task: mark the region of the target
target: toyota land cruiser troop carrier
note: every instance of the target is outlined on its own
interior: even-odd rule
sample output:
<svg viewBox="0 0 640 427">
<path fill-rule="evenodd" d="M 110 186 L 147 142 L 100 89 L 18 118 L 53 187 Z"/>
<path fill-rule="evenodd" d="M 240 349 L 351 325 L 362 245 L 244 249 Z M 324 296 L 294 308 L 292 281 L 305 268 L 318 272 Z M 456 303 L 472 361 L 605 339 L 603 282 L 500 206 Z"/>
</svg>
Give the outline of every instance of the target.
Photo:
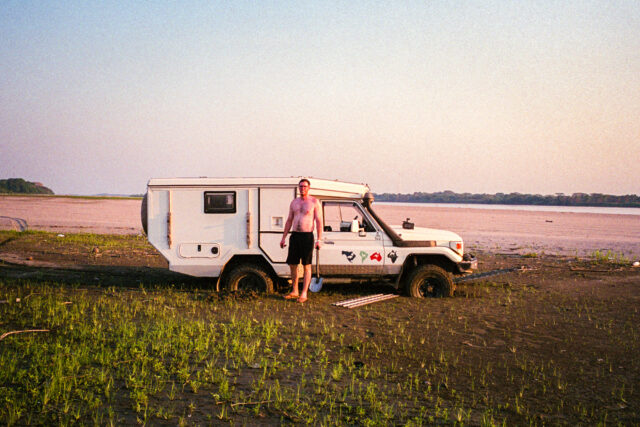
<svg viewBox="0 0 640 427">
<path fill-rule="evenodd" d="M 297 196 L 299 177 L 281 178 L 188 178 L 150 179 L 142 205 L 142 223 L 150 243 L 168 260 L 170 270 L 194 276 L 217 278 L 216 287 L 234 290 L 252 286 L 271 294 L 278 279 L 290 279 L 290 269 L 286 263 L 287 249 L 279 246 L 291 201 Z M 319 199 L 323 210 L 324 223 L 320 262 L 320 273 L 324 279 L 339 278 L 384 280 L 414 297 L 437 296 L 452 296 L 454 291 L 453 276 L 467 274 L 477 267 L 477 259 L 465 252 L 461 237 L 450 231 L 415 227 L 407 221 L 401 226 L 387 225 L 373 210 L 373 196 L 367 185 L 312 178 L 308 178 L 311 184 L 309 195 Z"/>
</svg>

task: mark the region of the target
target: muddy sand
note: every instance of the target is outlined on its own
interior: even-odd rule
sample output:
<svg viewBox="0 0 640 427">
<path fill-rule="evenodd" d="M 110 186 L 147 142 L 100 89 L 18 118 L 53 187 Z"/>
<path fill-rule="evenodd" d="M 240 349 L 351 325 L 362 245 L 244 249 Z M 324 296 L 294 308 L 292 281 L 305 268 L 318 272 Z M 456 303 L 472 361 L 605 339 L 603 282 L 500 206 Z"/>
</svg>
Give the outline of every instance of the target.
<svg viewBox="0 0 640 427">
<path fill-rule="evenodd" d="M 390 224 L 399 224 L 408 217 L 418 226 L 446 229 L 459 233 L 469 249 L 499 253 L 573 255 L 589 255 L 596 251 L 607 251 L 633 258 L 640 256 L 640 215 L 627 215 L 509 210 L 467 209 L 445 207 L 397 206 L 378 204 L 373 206 L 378 214 Z M 136 234 L 142 233 L 140 218 L 140 199 L 115 199 L 21 196 L 0 196 L 0 229 L 25 229 L 55 231 L 63 233 Z"/>
</svg>

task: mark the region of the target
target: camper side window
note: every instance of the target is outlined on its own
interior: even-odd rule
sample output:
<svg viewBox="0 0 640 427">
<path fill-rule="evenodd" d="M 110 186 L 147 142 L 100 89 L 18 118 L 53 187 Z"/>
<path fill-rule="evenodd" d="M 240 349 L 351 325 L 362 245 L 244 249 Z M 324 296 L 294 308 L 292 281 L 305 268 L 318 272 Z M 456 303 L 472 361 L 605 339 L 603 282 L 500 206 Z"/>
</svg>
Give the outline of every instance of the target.
<svg viewBox="0 0 640 427">
<path fill-rule="evenodd" d="M 236 192 L 204 192 L 204 213 L 236 213 Z"/>
</svg>

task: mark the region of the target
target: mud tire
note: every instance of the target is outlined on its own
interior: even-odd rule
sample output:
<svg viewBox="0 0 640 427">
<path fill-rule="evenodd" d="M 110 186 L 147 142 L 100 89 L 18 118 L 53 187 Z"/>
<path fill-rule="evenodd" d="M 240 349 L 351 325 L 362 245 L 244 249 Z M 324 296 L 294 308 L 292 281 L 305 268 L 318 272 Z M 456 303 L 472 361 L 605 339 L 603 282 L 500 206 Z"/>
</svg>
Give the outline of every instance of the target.
<svg viewBox="0 0 640 427">
<path fill-rule="evenodd" d="M 451 275 L 446 271 L 440 267 L 433 265 L 422 265 L 417 267 L 408 275 L 406 283 L 406 291 L 409 296 L 418 298 L 433 297 L 441 298 L 442 297 L 452 297 L 454 293 L 455 287 Z"/>
<path fill-rule="evenodd" d="M 249 264 L 243 263 L 235 266 L 226 276 L 224 283 L 224 289 L 231 291 L 236 291 L 240 290 L 247 291 L 265 292 L 267 294 L 272 294 L 274 291 L 274 279 L 268 271 L 263 267 L 257 264 Z"/>
</svg>

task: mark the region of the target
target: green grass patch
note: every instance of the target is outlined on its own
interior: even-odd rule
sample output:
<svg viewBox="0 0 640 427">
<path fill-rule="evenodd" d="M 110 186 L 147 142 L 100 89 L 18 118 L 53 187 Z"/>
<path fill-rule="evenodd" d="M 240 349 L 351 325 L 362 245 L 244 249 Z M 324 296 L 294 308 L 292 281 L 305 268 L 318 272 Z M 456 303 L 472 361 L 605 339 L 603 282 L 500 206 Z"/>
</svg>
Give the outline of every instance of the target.
<svg viewBox="0 0 640 427">
<path fill-rule="evenodd" d="M 30 230 L 24 231 L 4 230 L 0 230 L 0 242 L 11 241 L 34 247 L 45 247 L 51 250 L 68 248 L 73 250 L 82 249 L 90 249 L 94 247 L 98 247 L 102 249 L 119 249 L 124 251 L 130 249 L 139 249 L 151 247 L 144 235 L 117 235 L 82 233 L 60 233 Z"/>
<path fill-rule="evenodd" d="M 597 264 L 608 264 L 625 265 L 631 262 L 629 258 L 622 253 L 616 253 L 610 250 L 595 250 L 591 255 L 592 261 Z"/>
<path fill-rule="evenodd" d="M 54 425 L 83 424 L 112 425 L 306 424 L 321 425 L 465 425 L 630 424 L 638 415 L 640 369 L 635 357 L 640 351 L 640 316 L 626 294 L 618 297 L 598 286 L 576 295 L 552 286 L 538 289 L 525 284 L 535 276 L 515 276 L 507 283 L 486 281 L 463 287 L 471 298 L 421 299 L 401 298 L 348 311 L 329 304 L 359 294 L 329 285 L 304 305 L 284 301 L 281 296 L 223 293 L 151 283 L 130 288 L 94 285 L 94 273 L 87 273 L 86 279 L 70 285 L 5 275 L 0 268 L 0 337 L 0 397 L 0 425 Z M 56 238 L 55 233 L 18 233 L 15 238 Z M 564 274 L 559 283 L 576 279 L 568 269 L 554 269 L 555 274 Z"/>
<path fill-rule="evenodd" d="M 402 409 L 372 380 L 383 375 L 379 369 L 357 365 L 350 347 L 328 351 L 328 337 L 306 335 L 307 324 L 285 326 L 279 319 L 257 322 L 247 304 L 226 301 L 219 305 L 210 305 L 199 292 L 182 292 L 171 289 L 159 290 L 119 291 L 114 289 L 94 291 L 50 285 L 36 287 L 27 282 L 0 288 L 2 322 L 0 330 L 17 332 L 0 340 L 0 419 L 9 424 L 54 424 L 89 423 L 115 425 L 164 421 L 180 424 L 192 417 L 207 421 L 259 416 L 266 408 L 278 418 L 297 423 L 350 424 L 354 423 L 385 424 L 401 414 Z M 279 335 L 286 328 L 286 340 Z"/>
</svg>

